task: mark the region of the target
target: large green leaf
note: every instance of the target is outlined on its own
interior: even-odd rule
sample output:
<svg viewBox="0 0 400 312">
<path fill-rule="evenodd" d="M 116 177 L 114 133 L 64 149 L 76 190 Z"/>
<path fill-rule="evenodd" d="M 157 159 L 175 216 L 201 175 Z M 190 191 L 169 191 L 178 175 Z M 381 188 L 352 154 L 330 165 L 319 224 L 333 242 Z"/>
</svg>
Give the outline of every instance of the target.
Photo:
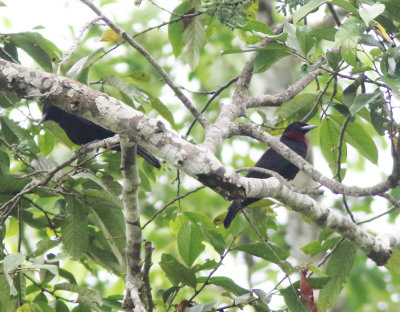
<svg viewBox="0 0 400 312">
<path fill-rule="evenodd" d="M 177 285 L 180 283 L 187 285 L 195 289 L 197 282 L 196 277 L 193 271 L 189 269 L 178 261 L 170 254 L 162 254 L 159 264 L 163 270 L 167 275 L 168 279 L 174 284 Z"/>
<path fill-rule="evenodd" d="M 9 144 L 13 144 L 18 151 L 23 154 L 35 157 L 39 152 L 38 148 L 31 134 L 25 129 L 21 127 L 15 122 L 11 120 L 5 116 L 0 117 L 0 123 L 2 136 L 4 137 Z"/>
<path fill-rule="evenodd" d="M 83 205 L 76 201 L 72 199 L 68 201 L 67 209 L 69 213 L 68 217 L 62 227 L 62 241 L 65 249 L 72 258 L 76 259 L 80 259 L 87 250 L 88 242 L 88 216 L 87 211 Z"/>
<path fill-rule="evenodd" d="M 240 296 L 245 294 L 250 293 L 250 291 L 238 285 L 231 279 L 227 277 L 221 276 L 213 276 L 208 280 L 208 284 L 211 284 L 216 285 L 221 287 L 227 291 L 235 295 L 236 296 Z M 203 283 L 206 281 L 207 277 L 203 277 L 196 278 L 198 283 Z"/>
<path fill-rule="evenodd" d="M 357 113 L 360 110 L 365 106 L 366 106 L 375 102 L 380 98 L 384 96 L 383 95 L 382 92 L 378 89 L 374 91 L 376 92 L 370 93 L 364 93 L 359 95 L 355 97 L 351 106 L 349 109 L 350 113 L 353 114 Z"/>
<path fill-rule="evenodd" d="M 289 286 L 289 287 L 280 290 L 280 293 L 283 297 L 286 304 L 288 308 L 288 311 L 293 312 L 310 312 L 310 308 L 309 310 L 303 303 L 300 297 L 295 290 L 294 287 Z"/>
<path fill-rule="evenodd" d="M 200 51 L 203 47 L 206 41 L 206 39 L 203 20 L 203 16 L 196 16 L 184 22 L 184 31 L 183 35 L 184 45 L 183 53 L 182 54 L 183 58 L 193 71 L 196 68 L 199 62 L 200 55 Z"/>
<path fill-rule="evenodd" d="M 32 32 L 25 32 L 9 35 L 9 40 L 15 44 L 18 47 L 22 49 L 36 61 L 41 67 L 47 71 L 52 72 L 52 62 L 58 60 L 58 55 L 61 54 L 57 47 L 50 41 L 44 38 L 41 34 Z"/>
<path fill-rule="evenodd" d="M 288 258 L 289 252 L 277 246 L 267 242 L 265 243 L 244 244 L 236 247 L 234 249 L 248 253 L 254 256 L 260 257 L 268 261 L 278 264 L 282 264 L 282 262 Z M 268 247 L 265 245 L 268 244 Z"/>
<path fill-rule="evenodd" d="M 76 80 L 85 84 L 87 84 L 88 80 L 88 75 L 90 67 L 93 63 L 92 61 L 96 59 L 98 54 L 103 51 L 103 48 L 99 48 L 88 55 L 84 57 L 83 57 L 73 64 L 73 66 L 67 71 L 66 76 L 72 79 Z"/>
<path fill-rule="evenodd" d="M 254 72 L 256 73 L 260 73 L 265 71 L 270 67 L 276 62 L 282 58 L 286 56 L 290 55 L 290 53 L 287 47 L 281 44 L 274 44 L 274 43 L 269 45 L 257 54 L 257 55 L 254 62 Z"/>
<path fill-rule="evenodd" d="M 385 266 L 397 279 L 400 275 L 400 250 L 395 248 L 393 249 L 393 253 L 390 258 L 388 262 Z"/>
<path fill-rule="evenodd" d="M 194 262 L 204 249 L 206 247 L 202 243 L 203 238 L 200 227 L 198 225 L 191 223 L 184 223 L 181 227 L 178 233 L 177 239 L 178 249 L 181 257 L 184 261 L 188 267 L 191 267 Z"/>
<path fill-rule="evenodd" d="M 377 164 L 378 158 L 378 151 L 376 146 L 374 142 L 369 134 L 364 128 L 363 124 L 358 117 L 354 122 L 350 122 L 348 123 L 344 137 L 345 141 L 350 144 L 357 149 L 359 153 L 375 164 Z M 344 122 L 344 118 L 340 115 L 332 115 L 331 119 L 337 123 L 341 128 Z"/>
<path fill-rule="evenodd" d="M 87 300 L 91 302 L 95 302 L 99 304 L 101 304 L 101 296 L 96 290 L 90 289 L 86 287 L 78 285 L 66 283 L 60 283 L 62 284 L 58 284 L 54 285 L 54 290 L 60 290 L 67 291 L 75 293 L 79 295 L 81 299 L 79 300 Z"/>
<path fill-rule="evenodd" d="M 329 117 L 323 119 L 319 127 L 319 134 L 321 150 L 323 155 L 327 161 L 330 168 L 333 174 L 337 173 L 338 166 L 339 146 L 339 139 L 341 130 L 339 124 L 333 120 Z M 341 146 L 341 163 L 345 163 L 347 158 L 347 151 L 346 142 L 343 142 Z M 341 172 L 342 179 L 344 176 L 344 172 Z"/>
<path fill-rule="evenodd" d="M 327 1 L 325 0 L 311 0 L 304 5 L 298 10 L 295 13 L 293 17 L 293 23 L 296 24 L 303 18 L 307 15 L 312 12 L 324 3 Z"/>
<path fill-rule="evenodd" d="M 326 271 L 327 276 L 331 278 L 325 287 L 325 288 L 320 291 L 318 299 L 318 303 L 320 307 L 324 310 L 332 308 L 345 283 L 346 279 L 348 276 L 353 266 L 356 253 L 356 248 L 349 241 L 345 241 L 337 247 L 333 253 L 328 263 Z"/>
<path fill-rule="evenodd" d="M 315 105 L 317 99 L 317 95 L 309 93 L 304 94 L 300 94 L 295 97 L 289 101 L 284 103 L 277 108 L 274 115 L 279 117 L 280 120 L 282 120 L 289 122 L 300 120 L 310 112 Z"/>
<path fill-rule="evenodd" d="M 168 29 L 168 37 L 173 49 L 174 56 L 179 56 L 181 53 L 184 46 L 183 36 L 184 30 L 184 24 L 183 20 L 179 20 L 178 22 L 174 22 L 169 24 Z M 173 13 L 170 18 L 170 22 L 176 19 L 180 16 L 185 14 L 194 8 L 191 1 L 183 1 L 179 6 L 174 9 Z"/>
<path fill-rule="evenodd" d="M 359 41 L 361 40 L 361 36 L 365 29 L 365 24 L 359 19 L 354 17 L 347 20 L 338 30 L 335 36 L 335 45 L 341 48 L 341 53 L 344 60 L 349 64 L 353 66 L 357 65 L 357 50 L 356 48 Z"/>
<path fill-rule="evenodd" d="M 358 16 L 358 9 L 355 7 L 353 5 L 350 1 L 342 0 L 331 0 L 330 3 L 337 6 L 342 8 L 348 11 L 354 15 L 354 16 Z"/>
</svg>

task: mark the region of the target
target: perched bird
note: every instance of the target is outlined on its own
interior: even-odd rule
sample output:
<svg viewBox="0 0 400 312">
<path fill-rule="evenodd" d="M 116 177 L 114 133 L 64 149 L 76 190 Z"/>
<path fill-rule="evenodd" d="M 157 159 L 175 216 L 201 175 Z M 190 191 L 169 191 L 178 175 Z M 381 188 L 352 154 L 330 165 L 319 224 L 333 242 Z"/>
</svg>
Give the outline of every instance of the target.
<svg viewBox="0 0 400 312">
<path fill-rule="evenodd" d="M 49 120 L 56 121 L 66 133 L 72 142 L 78 145 L 82 145 L 99 140 L 114 136 L 116 134 L 90 121 L 69 113 L 55 106 L 45 105 L 43 109 L 43 115 L 40 123 Z M 161 167 L 160 163 L 149 151 L 138 145 L 137 148 L 137 154 L 144 158 L 150 164 L 157 168 Z M 115 149 L 119 150 L 119 147 Z"/>
<path fill-rule="evenodd" d="M 299 171 L 299 169 L 295 165 L 271 148 L 269 148 L 260 158 L 255 165 L 255 167 L 265 168 L 276 172 L 287 180 L 293 180 Z M 316 126 L 307 124 L 302 122 L 294 122 L 287 127 L 279 140 L 302 157 L 305 158 L 307 153 L 308 143 L 305 134 Z M 235 201 L 229 207 L 228 212 L 224 220 L 224 224 L 225 228 L 228 228 L 236 215 L 241 209 L 261 199 L 259 198 L 246 198 L 243 202 Z M 254 171 L 250 171 L 245 177 L 264 179 L 271 177 L 271 175 L 264 173 Z"/>
</svg>

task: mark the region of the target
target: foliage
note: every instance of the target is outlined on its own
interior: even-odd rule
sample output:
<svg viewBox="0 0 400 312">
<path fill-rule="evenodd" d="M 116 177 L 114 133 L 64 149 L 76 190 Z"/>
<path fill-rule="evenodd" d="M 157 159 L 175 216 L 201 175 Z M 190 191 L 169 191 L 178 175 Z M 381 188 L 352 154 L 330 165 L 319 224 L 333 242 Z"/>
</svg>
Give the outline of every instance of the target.
<svg viewBox="0 0 400 312">
<path fill-rule="evenodd" d="M 243 123 L 257 123 L 272 134 L 277 134 L 291 121 L 304 120 L 320 125 L 311 136 L 312 145 L 323 155 L 313 162 L 328 164 L 332 178 L 341 181 L 350 176 L 356 181 L 358 171 L 378 170 L 381 176 L 388 173 L 379 170 L 382 162 L 388 162 L 388 146 L 398 146 L 399 127 L 395 120 L 396 109 L 395 98 L 399 96 L 400 76 L 399 38 L 400 4 L 392 0 L 371 1 L 319 0 L 287 2 L 274 14 L 293 13 L 293 23 L 286 23 L 279 34 L 255 15 L 259 8 L 255 1 L 213 0 L 176 1 L 168 22 L 164 22 L 164 11 L 150 1 L 137 8 L 131 7 L 130 21 L 118 21 L 118 1 L 108 0 L 99 8 L 113 7 L 116 22 L 140 42 L 170 75 L 195 92 L 187 92 L 199 111 L 217 90 L 239 74 L 249 53 L 258 53 L 254 62 L 254 72 L 261 74 L 278 69 L 273 75 L 288 74 L 283 67 L 289 57 L 297 63 L 291 69 L 294 82 L 321 65 L 322 75 L 294 98 L 267 112 L 248 109 Z M 289 238 L 282 205 L 274 201 L 261 201 L 246 210 L 250 221 L 238 216 L 228 230 L 221 225 L 228 203 L 209 189 L 201 188 L 169 204 L 175 198 L 195 189 L 199 184 L 165 162 L 159 171 L 139 159 L 141 185 L 139 194 L 143 238 L 153 244 L 152 265 L 149 275 L 156 310 L 170 311 L 185 306 L 187 311 L 238 310 L 244 306 L 259 312 L 286 308 L 290 311 L 308 311 L 301 300 L 299 271 L 307 267 L 314 273 L 309 282 L 311 289 L 321 289 L 317 301 L 318 311 L 324 311 L 340 304 L 348 311 L 381 311 L 380 301 L 389 310 L 396 310 L 393 299 L 400 290 L 398 262 L 400 255 L 396 249 L 387 267 L 382 269 L 371 265 L 351 244 L 325 228 L 303 246 Z M 41 104 L 14 94 L 0 94 L 0 201 L 1 205 L 0 246 L 0 311 L 119 311 L 121 307 L 124 290 L 125 260 L 125 225 L 120 198 L 121 188 L 120 153 L 115 151 L 100 152 L 82 156 L 56 173 L 49 183 L 15 199 L 34 180 L 41 180 L 52 168 L 71 157 L 78 147 L 71 142 L 59 126 L 53 122 L 37 125 Z M 47 38 L 38 30 L 0 33 L 0 58 L 72 78 L 114 97 L 149 116 L 165 121 L 167 126 L 196 144 L 201 144 L 204 130 L 196 124 L 190 133 L 186 132 L 194 117 L 180 105 L 148 62 L 108 29 L 94 49 L 92 40 L 101 38 L 101 25 L 92 24 L 71 56 L 57 48 L 58 43 Z M 389 226 L 399 222 L 398 209 L 389 209 L 392 205 L 399 206 L 397 188 L 388 193 L 393 199 L 392 203 L 379 201 L 376 197 L 358 198 L 338 198 L 326 192 L 331 207 L 343 211 L 349 206 L 357 221 L 371 218 L 374 212 L 382 215 L 378 220 Z M 225 164 L 235 167 L 254 164 L 253 153 L 264 151 L 266 146 L 242 138 L 226 140 L 219 156 Z M 229 102 L 233 87 L 226 85 L 203 113 L 210 120 L 214 120 L 218 112 L 218 102 Z M 337 26 L 323 23 L 315 27 L 308 23 L 318 15 L 324 19 L 343 11 Z M 243 260 L 247 271 L 244 275 L 236 265 Z M 0 1 L 0 10 L 7 12 L 7 1 Z M 157 27 L 149 27 L 149 20 L 157 21 Z M 306 233 L 310 225 L 302 220 Z M 299 250 L 306 259 L 298 257 Z"/>
</svg>

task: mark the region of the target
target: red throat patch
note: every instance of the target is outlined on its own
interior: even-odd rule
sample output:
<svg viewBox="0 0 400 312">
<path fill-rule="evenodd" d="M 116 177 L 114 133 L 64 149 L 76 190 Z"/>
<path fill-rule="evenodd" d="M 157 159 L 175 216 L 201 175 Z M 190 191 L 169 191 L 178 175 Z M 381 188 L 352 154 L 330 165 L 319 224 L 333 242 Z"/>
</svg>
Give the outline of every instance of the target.
<svg viewBox="0 0 400 312">
<path fill-rule="evenodd" d="M 308 148 L 308 142 L 304 134 L 304 133 L 297 131 L 287 131 L 283 133 L 283 137 L 284 136 L 288 138 L 302 142 L 304 142 L 307 146 Z"/>
</svg>

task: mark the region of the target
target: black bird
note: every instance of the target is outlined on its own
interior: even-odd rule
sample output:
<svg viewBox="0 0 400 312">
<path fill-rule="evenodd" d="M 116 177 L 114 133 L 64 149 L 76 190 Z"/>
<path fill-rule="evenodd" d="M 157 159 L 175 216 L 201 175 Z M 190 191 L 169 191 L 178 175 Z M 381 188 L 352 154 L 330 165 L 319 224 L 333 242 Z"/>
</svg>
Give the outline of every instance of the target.
<svg viewBox="0 0 400 312">
<path fill-rule="evenodd" d="M 292 180 L 300 170 L 295 165 L 271 148 L 269 148 L 260 158 L 254 166 L 257 167 L 268 169 L 276 172 L 287 180 Z M 308 143 L 304 135 L 310 130 L 317 126 L 307 124 L 302 122 L 294 122 L 287 127 L 279 140 L 302 157 L 305 158 L 307 153 Z M 229 207 L 228 212 L 224 220 L 224 224 L 225 228 L 228 228 L 236 215 L 241 209 L 261 199 L 259 198 L 246 198 L 243 202 L 235 201 Z M 250 171 L 245 177 L 264 179 L 271 177 L 271 175 L 264 173 L 254 171 Z"/>
<path fill-rule="evenodd" d="M 43 109 L 43 115 L 40 123 L 49 120 L 56 121 L 66 133 L 72 142 L 78 145 L 84 145 L 88 143 L 114 136 L 116 134 L 90 121 L 69 113 L 55 106 L 49 105 L 45 105 Z M 137 148 L 137 154 L 144 158 L 150 164 L 157 168 L 161 167 L 160 163 L 149 151 L 138 145 Z M 119 150 L 119 147 L 115 149 Z"/>
</svg>

